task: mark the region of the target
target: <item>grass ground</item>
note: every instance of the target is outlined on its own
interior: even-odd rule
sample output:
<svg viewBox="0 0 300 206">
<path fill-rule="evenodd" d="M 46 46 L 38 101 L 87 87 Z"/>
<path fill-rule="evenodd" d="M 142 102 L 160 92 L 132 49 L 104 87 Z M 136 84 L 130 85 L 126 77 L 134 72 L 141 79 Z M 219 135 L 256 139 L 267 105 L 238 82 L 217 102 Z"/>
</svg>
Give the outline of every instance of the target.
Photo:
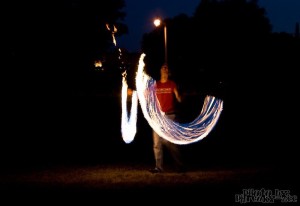
<svg viewBox="0 0 300 206">
<path fill-rule="evenodd" d="M 148 172 L 149 166 L 145 165 L 115 164 L 107 164 L 103 165 L 81 165 L 55 166 L 32 169 L 17 170 L 1 174 L 0 180 L 2 200 L 7 197 L 10 203 L 15 203 L 19 201 L 31 203 L 37 203 L 41 205 L 48 203 L 54 204 L 61 203 L 82 203 L 79 205 L 104 205 L 104 201 L 110 204 L 120 203 L 144 205 L 161 201 L 170 203 L 184 203 L 189 206 L 193 202 L 197 205 L 212 205 L 216 204 L 229 205 L 241 205 L 241 199 L 237 199 L 242 194 L 244 190 L 260 190 L 264 189 L 274 193 L 277 190 L 289 190 L 291 197 L 299 196 L 298 185 L 296 182 L 296 174 L 274 168 L 254 167 L 232 168 L 192 168 L 188 171 L 184 173 L 177 173 L 170 171 L 160 174 L 153 174 Z M 281 203 L 279 199 L 273 203 Z"/>
</svg>

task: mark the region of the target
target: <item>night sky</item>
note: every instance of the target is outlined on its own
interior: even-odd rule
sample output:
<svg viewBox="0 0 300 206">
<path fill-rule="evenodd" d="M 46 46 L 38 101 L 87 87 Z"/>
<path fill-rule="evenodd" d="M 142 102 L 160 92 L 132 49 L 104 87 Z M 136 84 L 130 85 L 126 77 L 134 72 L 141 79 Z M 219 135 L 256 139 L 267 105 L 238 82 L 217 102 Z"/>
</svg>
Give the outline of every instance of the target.
<svg viewBox="0 0 300 206">
<path fill-rule="evenodd" d="M 171 18 L 183 13 L 192 16 L 196 8 L 199 4 L 200 0 L 189 0 L 188 2 L 183 0 L 146 0 L 142 1 L 130 0 L 126 0 L 126 6 L 124 10 L 127 14 L 125 18 L 125 24 L 127 24 L 129 30 L 128 34 L 121 37 L 117 40 L 120 48 L 125 48 L 130 51 L 139 51 L 141 39 L 143 34 L 152 30 L 154 27 L 152 22 L 155 17 L 160 16 L 163 18 Z M 273 32 L 281 32 L 294 33 L 295 29 L 295 24 L 300 21 L 300 1 L 296 0 L 259 0 L 259 5 L 266 9 L 267 16 L 269 19 L 273 27 Z"/>
</svg>

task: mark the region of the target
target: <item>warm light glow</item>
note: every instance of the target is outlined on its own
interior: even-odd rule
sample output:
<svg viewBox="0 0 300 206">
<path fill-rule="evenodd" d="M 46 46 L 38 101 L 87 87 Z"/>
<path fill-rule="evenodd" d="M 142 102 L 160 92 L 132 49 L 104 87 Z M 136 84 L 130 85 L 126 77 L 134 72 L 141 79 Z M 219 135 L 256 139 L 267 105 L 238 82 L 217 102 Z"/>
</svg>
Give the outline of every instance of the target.
<svg viewBox="0 0 300 206">
<path fill-rule="evenodd" d="M 116 42 L 115 35 L 113 35 L 117 32 L 117 28 L 114 26 L 113 25 L 113 30 L 110 29 L 109 24 L 106 24 L 106 27 L 110 32 L 111 30 L 113 42 L 116 47 Z"/>
<path fill-rule="evenodd" d="M 154 21 L 154 25 L 157 27 L 161 25 L 161 20 L 159 19 L 155 19 Z"/>
<path fill-rule="evenodd" d="M 102 63 L 101 60 L 96 60 L 94 64 L 95 67 L 102 67 Z"/>
<path fill-rule="evenodd" d="M 202 110 L 198 116 L 195 120 L 189 123 L 182 124 L 169 119 L 166 117 L 165 113 L 160 110 L 159 103 L 156 96 L 155 89 L 155 80 L 146 74 L 145 75 L 144 68 L 145 65 L 143 60 L 145 56 L 144 52 L 140 58 L 138 67 L 138 71 L 136 77 L 136 85 L 138 97 L 142 110 L 144 116 L 148 122 L 151 127 L 162 137 L 167 140 L 176 144 L 188 144 L 196 142 L 201 140 L 209 134 L 216 124 L 223 109 L 223 101 L 212 96 L 208 96 L 205 98 Z"/>
<path fill-rule="evenodd" d="M 122 110 L 121 125 L 121 129 L 122 137 L 125 143 L 131 143 L 133 140 L 136 134 L 137 128 L 136 129 L 137 118 L 138 100 L 136 91 L 128 90 L 128 85 L 126 81 L 126 73 L 123 73 L 122 84 L 122 97 L 121 95 L 122 101 Z M 127 106 L 127 96 L 131 94 L 131 104 L 130 117 L 128 117 Z"/>
</svg>

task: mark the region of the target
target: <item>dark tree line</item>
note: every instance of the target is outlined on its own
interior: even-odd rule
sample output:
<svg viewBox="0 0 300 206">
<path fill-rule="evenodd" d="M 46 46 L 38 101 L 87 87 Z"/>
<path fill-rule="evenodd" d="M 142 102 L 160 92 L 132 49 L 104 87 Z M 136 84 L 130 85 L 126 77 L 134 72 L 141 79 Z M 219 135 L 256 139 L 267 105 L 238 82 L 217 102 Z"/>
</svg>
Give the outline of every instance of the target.
<svg viewBox="0 0 300 206">
<path fill-rule="evenodd" d="M 170 66 L 173 70 L 174 78 L 178 78 L 187 89 L 203 89 L 206 85 L 215 84 L 222 82 L 233 85 L 231 87 L 250 86 L 254 79 L 263 83 L 265 75 L 275 75 L 276 71 L 270 71 L 271 68 L 277 65 L 280 58 L 271 58 L 275 55 L 280 55 L 287 66 L 297 62 L 284 52 L 285 47 L 297 47 L 299 40 L 291 35 L 286 34 L 285 36 L 272 33 L 272 24 L 266 16 L 265 10 L 257 5 L 257 1 L 234 0 L 214 1 L 206 0 L 208 1 L 201 1 L 199 5 L 195 10 L 194 15 L 190 18 L 183 14 L 177 16 L 171 19 L 165 19 L 168 31 L 168 58 Z M 157 77 L 157 69 L 164 60 L 163 28 L 158 28 L 144 36 L 142 47 L 147 56 L 148 61 L 147 63 L 149 72 Z M 296 48 L 290 50 L 290 53 L 297 52 Z"/>
<path fill-rule="evenodd" d="M 6 2 L 4 5 L 8 12 L 5 19 L 3 41 L 4 56 L 6 68 L 3 72 L 7 72 L 12 80 L 23 83 L 25 92 L 31 91 L 35 94 L 46 93 L 56 93 L 69 94 L 106 92 L 98 82 L 107 83 L 113 85 L 112 91 L 117 89 L 120 83 L 120 64 L 125 62 L 126 67 L 133 75 L 137 64 L 138 54 L 129 54 L 124 51 L 122 62 L 118 58 L 119 52 L 113 44 L 112 32 L 107 29 L 106 24 L 112 31 L 116 26 L 115 38 L 127 33 L 127 27 L 122 21 L 127 16 L 122 10 L 126 5 L 126 1 L 122 0 L 106 1 L 95 1 L 67 0 L 57 3 L 41 3 L 35 4 L 31 2 L 13 1 Z M 229 86 L 233 89 L 251 85 L 254 79 L 262 84 L 269 74 L 276 77 L 286 76 L 293 63 L 297 64 L 295 51 L 299 50 L 299 37 L 288 34 L 272 34 L 272 24 L 266 16 L 264 8 L 260 8 L 255 0 L 251 1 L 241 0 L 224 0 L 220 1 L 204 0 L 199 2 L 192 17 L 182 14 L 164 20 L 168 29 L 168 58 L 173 78 L 177 78 L 182 88 L 188 92 L 201 91 L 222 95 L 224 85 Z M 141 47 L 146 54 L 146 69 L 155 79 L 158 75 L 157 69 L 164 60 L 163 28 L 157 28 L 151 32 L 146 34 L 145 33 Z M 109 69 L 101 74 L 94 71 L 93 63 L 96 59 L 101 59 Z M 284 68 L 285 75 L 279 74 L 271 68 L 278 65 Z M 44 88 L 48 91 L 42 92 L 36 88 Z M 22 94 L 22 89 L 18 93 Z"/>
</svg>

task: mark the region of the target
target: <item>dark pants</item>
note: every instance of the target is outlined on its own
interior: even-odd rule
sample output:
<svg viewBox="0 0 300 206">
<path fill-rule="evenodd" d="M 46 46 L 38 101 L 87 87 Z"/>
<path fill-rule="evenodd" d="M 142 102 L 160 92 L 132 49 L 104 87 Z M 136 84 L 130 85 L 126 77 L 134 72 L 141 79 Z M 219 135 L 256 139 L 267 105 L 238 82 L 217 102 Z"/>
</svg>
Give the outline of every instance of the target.
<svg viewBox="0 0 300 206">
<path fill-rule="evenodd" d="M 166 147 L 170 153 L 175 163 L 176 168 L 179 169 L 183 166 L 181 154 L 179 150 L 179 146 L 161 137 L 153 130 L 153 148 L 156 166 L 156 168 L 157 168 L 163 171 L 164 170 L 163 165 L 163 148 Z M 171 114 L 173 115 L 167 115 L 167 117 L 173 120 L 175 119 L 175 114 Z"/>
</svg>

